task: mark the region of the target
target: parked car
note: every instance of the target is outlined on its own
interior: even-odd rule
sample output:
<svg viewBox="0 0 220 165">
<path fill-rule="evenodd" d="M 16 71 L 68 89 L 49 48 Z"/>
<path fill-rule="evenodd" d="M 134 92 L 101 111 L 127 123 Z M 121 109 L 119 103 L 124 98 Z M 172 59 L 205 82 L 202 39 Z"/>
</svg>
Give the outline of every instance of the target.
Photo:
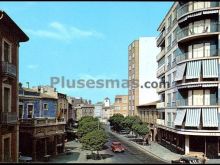
<svg viewBox="0 0 220 165">
<path fill-rule="evenodd" d="M 171 163 L 174 164 L 201 164 L 200 160 L 198 158 L 194 157 L 181 157 L 180 159 L 176 160 L 172 160 Z"/>
<path fill-rule="evenodd" d="M 131 132 L 128 130 L 122 130 L 121 129 L 120 134 L 129 134 Z"/>
<path fill-rule="evenodd" d="M 111 149 L 113 152 L 124 152 L 125 150 L 125 149 L 120 142 L 112 142 Z"/>
</svg>

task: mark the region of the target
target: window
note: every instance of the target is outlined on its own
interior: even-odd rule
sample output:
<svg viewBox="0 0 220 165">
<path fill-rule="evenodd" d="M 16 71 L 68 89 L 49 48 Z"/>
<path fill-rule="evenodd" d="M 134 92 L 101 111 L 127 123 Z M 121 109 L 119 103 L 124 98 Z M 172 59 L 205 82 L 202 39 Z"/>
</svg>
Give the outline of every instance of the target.
<svg viewBox="0 0 220 165">
<path fill-rule="evenodd" d="M 171 105 L 171 93 L 167 94 L 168 99 L 167 106 L 168 107 L 172 106 Z"/>
<path fill-rule="evenodd" d="M 172 102 L 172 106 L 176 106 L 176 92 L 173 92 Z"/>
<path fill-rule="evenodd" d="M 168 57 L 168 63 L 167 68 L 170 69 L 171 67 L 171 53 Z"/>
<path fill-rule="evenodd" d="M 127 107 L 125 106 L 123 106 L 123 110 L 127 110 Z"/>
<path fill-rule="evenodd" d="M 122 100 L 123 103 L 127 103 L 127 98 L 123 98 L 123 102 Z"/>
<path fill-rule="evenodd" d="M 165 65 L 165 56 L 161 58 L 158 62 L 158 68 L 162 66 L 164 63 Z"/>
<path fill-rule="evenodd" d="M 172 22 L 172 15 L 170 15 L 168 19 L 168 32 L 170 30 Z"/>
<path fill-rule="evenodd" d="M 4 112 L 10 112 L 10 101 L 9 103 L 10 99 L 10 89 L 8 88 L 4 88 Z"/>
<path fill-rule="evenodd" d="M 171 126 L 171 113 L 169 111 L 167 114 L 168 119 L 167 120 L 167 125 L 170 126 Z"/>
<path fill-rule="evenodd" d="M 45 103 L 43 105 L 43 110 L 48 110 L 48 105 L 49 104 Z"/>
<path fill-rule="evenodd" d="M 167 49 L 168 51 L 171 47 L 171 34 L 168 38 L 168 45 Z"/>
<path fill-rule="evenodd" d="M 23 117 L 23 106 L 24 108 L 23 104 L 19 104 L 19 119 L 22 119 Z"/>
<path fill-rule="evenodd" d="M 169 74 L 168 77 L 168 88 L 172 87 L 171 86 L 171 82 L 172 84 L 171 79 L 171 74 Z"/>
<path fill-rule="evenodd" d="M 34 113 L 34 111 L 33 113 L 34 109 L 33 105 L 29 104 L 27 107 L 27 112 L 28 110 L 27 114 L 28 112 L 28 118 L 32 118 Z"/>
<path fill-rule="evenodd" d="M 10 62 L 11 58 L 11 45 L 5 41 L 3 41 L 3 45 L 4 49 L 3 47 L 4 51 L 4 57 L 3 55 L 4 59 L 3 61 L 8 62 Z"/>
</svg>

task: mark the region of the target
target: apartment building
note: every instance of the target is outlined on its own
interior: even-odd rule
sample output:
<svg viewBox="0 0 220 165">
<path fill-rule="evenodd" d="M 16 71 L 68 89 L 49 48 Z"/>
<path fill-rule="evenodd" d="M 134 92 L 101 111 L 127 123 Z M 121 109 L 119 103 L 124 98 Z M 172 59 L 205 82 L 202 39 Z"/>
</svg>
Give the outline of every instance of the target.
<svg viewBox="0 0 220 165">
<path fill-rule="evenodd" d="M 93 106 L 95 107 L 94 112 L 94 117 L 102 118 L 101 117 L 102 110 L 103 102 L 98 102 Z"/>
<path fill-rule="evenodd" d="M 157 108 L 160 114 L 160 119 L 157 120 L 158 128 L 158 133 L 159 143 L 169 148 L 173 151 L 185 154 L 204 154 L 210 158 L 217 158 L 220 154 L 220 123 L 219 119 L 220 115 L 219 103 L 220 99 L 219 66 L 220 26 L 219 27 L 220 13 L 220 6 L 219 2 L 211 1 L 204 2 L 196 1 L 182 1 L 174 3 L 159 26 L 160 35 L 157 39 L 157 45 L 162 50 L 156 57 L 158 63 L 157 76 L 161 82 L 168 84 L 160 87 L 157 91 L 161 98 L 161 102 L 157 104 Z"/>
<path fill-rule="evenodd" d="M 159 53 L 159 48 L 156 47 L 156 41 L 155 37 L 141 37 L 137 40 L 134 40 L 128 47 L 128 77 L 129 83 L 128 96 L 129 102 L 128 100 L 128 105 L 129 115 L 139 115 L 137 110 L 137 106 L 149 102 L 151 102 L 158 99 L 158 96 L 156 92 L 155 88 L 151 88 L 149 84 L 149 88 L 145 88 L 145 82 L 149 81 L 150 82 L 157 81 L 156 76 L 156 61 L 150 57 L 155 56 Z M 136 85 L 139 84 L 138 86 Z"/>
<path fill-rule="evenodd" d="M 29 40 L 28 36 L 21 30 L 18 26 L 4 11 L 0 11 L 0 39 L 1 43 L 0 45 L 1 55 L 0 82 L 0 114 L 0 162 L 18 162 L 19 142 L 19 124 L 17 119 L 18 115 L 18 90 L 19 64 L 19 50 L 20 42 L 25 42 Z"/>
<path fill-rule="evenodd" d="M 115 101 L 113 106 L 114 106 L 113 114 L 117 114 L 117 113 L 121 114 L 125 117 L 128 116 L 128 95 L 116 95 L 115 97 Z"/>
<path fill-rule="evenodd" d="M 76 121 L 78 121 L 83 117 L 88 116 L 92 116 L 93 118 L 94 114 L 94 105 L 90 105 L 89 104 L 85 105 L 80 105 L 76 107 L 75 106 L 76 112 Z"/>
</svg>

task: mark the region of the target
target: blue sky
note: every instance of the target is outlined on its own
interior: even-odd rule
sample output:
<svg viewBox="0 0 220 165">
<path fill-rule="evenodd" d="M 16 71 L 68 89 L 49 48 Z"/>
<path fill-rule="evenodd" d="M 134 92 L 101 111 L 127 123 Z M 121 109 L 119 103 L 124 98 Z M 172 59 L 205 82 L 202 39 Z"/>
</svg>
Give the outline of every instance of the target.
<svg viewBox="0 0 220 165">
<path fill-rule="evenodd" d="M 50 77 L 54 76 L 59 77 L 63 76 L 69 80 L 82 78 L 107 79 L 127 79 L 128 69 L 128 54 L 127 49 L 129 44 L 134 40 L 141 36 L 145 36 L 150 37 L 158 35 L 157 28 L 165 15 L 171 6 L 173 2 L 1 2 L 0 5 L 2 10 L 6 11 L 7 13 L 31 39 L 28 42 L 20 44 L 19 78 L 22 83 L 30 82 L 30 86 L 43 85 L 50 85 Z M 101 101 L 107 96 L 112 100 L 116 94 L 127 94 L 127 89 L 75 89 L 61 88 L 57 86 L 58 90 L 72 96 L 81 96 L 87 99 L 91 99 L 93 103 Z"/>
</svg>

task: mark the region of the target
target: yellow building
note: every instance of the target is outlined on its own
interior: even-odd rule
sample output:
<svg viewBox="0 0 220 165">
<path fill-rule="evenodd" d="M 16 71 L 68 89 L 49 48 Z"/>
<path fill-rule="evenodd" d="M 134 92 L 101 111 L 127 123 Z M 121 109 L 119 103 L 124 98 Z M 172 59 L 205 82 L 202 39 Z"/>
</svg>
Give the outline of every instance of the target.
<svg viewBox="0 0 220 165">
<path fill-rule="evenodd" d="M 113 114 L 117 114 L 118 113 L 124 115 L 122 116 L 127 116 L 128 114 L 128 95 L 116 95 L 115 98 L 113 113 Z"/>
</svg>

